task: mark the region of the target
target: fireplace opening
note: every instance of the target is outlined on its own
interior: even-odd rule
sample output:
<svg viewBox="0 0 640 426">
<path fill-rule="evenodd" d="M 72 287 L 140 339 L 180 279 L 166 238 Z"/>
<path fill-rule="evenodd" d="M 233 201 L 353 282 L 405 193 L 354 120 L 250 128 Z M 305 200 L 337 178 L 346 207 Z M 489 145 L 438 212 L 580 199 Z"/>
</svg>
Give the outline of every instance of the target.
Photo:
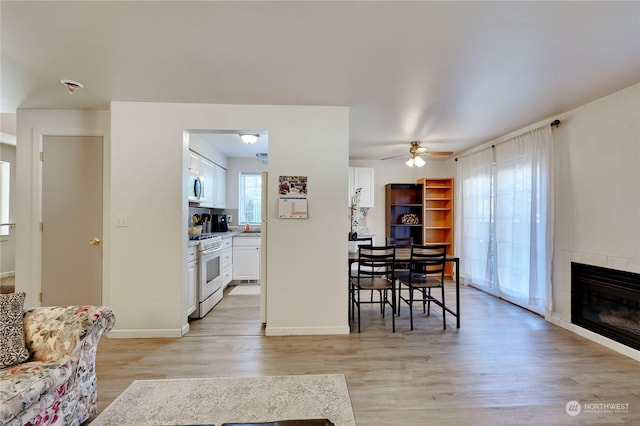
<svg viewBox="0 0 640 426">
<path fill-rule="evenodd" d="M 571 317 L 572 323 L 633 348 L 640 351 L 640 274 L 571 262 L 571 284 L 572 298 Z"/>
</svg>

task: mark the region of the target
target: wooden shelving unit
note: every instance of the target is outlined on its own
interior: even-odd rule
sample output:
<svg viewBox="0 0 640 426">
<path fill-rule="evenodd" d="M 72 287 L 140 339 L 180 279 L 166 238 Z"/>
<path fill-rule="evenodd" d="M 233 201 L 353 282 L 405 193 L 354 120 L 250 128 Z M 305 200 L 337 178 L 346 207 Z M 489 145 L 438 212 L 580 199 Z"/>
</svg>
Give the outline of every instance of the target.
<svg viewBox="0 0 640 426">
<path fill-rule="evenodd" d="M 386 217 L 385 216 L 386 233 L 386 237 L 404 238 L 405 237 L 413 237 L 414 244 L 422 244 L 423 238 L 423 189 L 422 184 L 402 183 L 392 183 L 385 186 Z M 419 223 L 410 225 L 402 223 L 402 217 L 406 214 L 416 214 Z"/>
<path fill-rule="evenodd" d="M 446 244 L 448 248 L 447 254 L 453 255 L 454 251 L 454 178 L 422 178 L 417 181 L 423 188 L 423 240 L 425 244 Z M 447 279 L 453 279 L 453 264 L 448 262 L 445 274 Z"/>
</svg>

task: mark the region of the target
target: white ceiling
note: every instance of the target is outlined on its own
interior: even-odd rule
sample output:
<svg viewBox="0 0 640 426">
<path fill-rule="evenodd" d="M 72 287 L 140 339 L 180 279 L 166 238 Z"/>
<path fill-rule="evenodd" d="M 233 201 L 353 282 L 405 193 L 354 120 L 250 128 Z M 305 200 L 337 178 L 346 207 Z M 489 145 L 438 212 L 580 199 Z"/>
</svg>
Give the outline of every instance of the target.
<svg viewBox="0 0 640 426">
<path fill-rule="evenodd" d="M 596 2 L 398 2 L 280 2 L 154 1 L 0 2 L 1 34 L 1 112 L 15 112 L 16 108 L 106 108 L 111 100 L 128 101 L 299 105 L 342 105 L 350 107 L 350 155 L 352 159 L 375 159 L 407 152 L 409 140 L 420 140 L 432 150 L 458 152 L 640 82 L 640 2 Z M 70 96 L 60 83 L 61 78 L 84 82 L 85 88 Z"/>
</svg>

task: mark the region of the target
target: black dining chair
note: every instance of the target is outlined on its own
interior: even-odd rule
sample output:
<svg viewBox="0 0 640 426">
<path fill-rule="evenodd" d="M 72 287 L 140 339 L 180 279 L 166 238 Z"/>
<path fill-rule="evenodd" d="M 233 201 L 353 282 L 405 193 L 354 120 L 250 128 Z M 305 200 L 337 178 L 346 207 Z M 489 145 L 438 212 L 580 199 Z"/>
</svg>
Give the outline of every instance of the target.
<svg viewBox="0 0 640 426">
<path fill-rule="evenodd" d="M 395 334 L 395 314 L 396 310 L 395 281 L 394 271 L 395 265 L 395 246 L 359 246 L 358 261 L 357 275 L 350 280 L 350 291 L 351 321 L 357 308 L 358 332 L 361 332 L 361 304 L 380 304 L 381 316 L 385 317 L 385 309 L 388 304 L 391 307 L 392 329 Z M 362 290 L 371 291 L 375 290 L 379 292 L 380 296 L 379 300 L 363 301 L 360 296 Z M 391 293 L 391 299 L 388 298 Z"/>
<path fill-rule="evenodd" d="M 399 248 L 404 248 L 409 249 L 413 244 L 413 237 L 386 237 L 386 245 L 393 245 Z M 401 263 L 397 262 L 395 267 L 396 275 L 401 271 L 409 270 L 409 262 L 403 262 Z M 398 284 L 398 300 L 400 300 L 400 293 L 401 289 Z"/>
<path fill-rule="evenodd" d="M 400 314 L 400 310 L 402 302 L 406 302 L 409 306 L 411 330 L 414 330 L 413 319 L 413 305 L 414 301 L 422 302 L 423 312 L 429 316 L 431 302 L 442 307 L 443 324 L 443 328 L 446 329 L 446 320 L 445 315 L 446 311 L 444 281 L 447 245 L 413 245 L 411 249 L 410 261 L 408 270 L 397 271 L 396 276 L 399 282 L 399 293 L 403 285 L 408 288 L 408 296 L 403 296 L 399 294 L 398 307 L 398 317 Z M 432 294 L 432 290 L 440 288 L 440 296 L 439 298 Z M 414 291 L 418 292 L 420 296 L 418 300 L 414 298 Z"/>
<path fill-rule="evenodd" d="M 358 244 L 357 242 L 358 247 L 364 245 L 373 245 L 373 237 L 368 236 L 370 237 L 359 237 L 354 240 L 358 242 Z M 355 262 L 351 264 L 349 279 L 350 280 L 357 276 L 358 266 L 358 264 L 359 263 Z M 371 303 L 373 300 L 373 291 L 371 291 L 371 295 L 370 297 Z"/>
<path fill-rule="evenodd" d="M 354 240 L 357 242 L 358 247 L 364 245 L 373 245 L 373 237 L 359 237 Z M 357 275 L 357 262 L 355 262 L 351 265 L 350 274 L 350 278 Z"/>
</svg>

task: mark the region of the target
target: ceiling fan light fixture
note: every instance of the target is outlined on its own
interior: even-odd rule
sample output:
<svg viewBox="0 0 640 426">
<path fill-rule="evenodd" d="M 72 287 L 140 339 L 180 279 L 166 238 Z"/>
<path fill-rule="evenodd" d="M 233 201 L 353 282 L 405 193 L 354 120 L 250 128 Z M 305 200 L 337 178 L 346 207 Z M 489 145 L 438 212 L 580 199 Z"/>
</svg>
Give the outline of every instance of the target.
<svg viewBox="0 0 640 426">
<path fill-rule="evenodd" d="M 259 135 L 257 134 L 240 134 L 240 137 L 243 142 L 247 144 L 253 144 L 258 141 Z"/>
<path fill-rule="evenodd" d="M 413 166 L 419 167 L 423 167 L 426 163 L 419 155 L 415 154 L 413 154 L 405 164 L 406 166 L 411 167 L 415 167 Z"/>
</svg>

